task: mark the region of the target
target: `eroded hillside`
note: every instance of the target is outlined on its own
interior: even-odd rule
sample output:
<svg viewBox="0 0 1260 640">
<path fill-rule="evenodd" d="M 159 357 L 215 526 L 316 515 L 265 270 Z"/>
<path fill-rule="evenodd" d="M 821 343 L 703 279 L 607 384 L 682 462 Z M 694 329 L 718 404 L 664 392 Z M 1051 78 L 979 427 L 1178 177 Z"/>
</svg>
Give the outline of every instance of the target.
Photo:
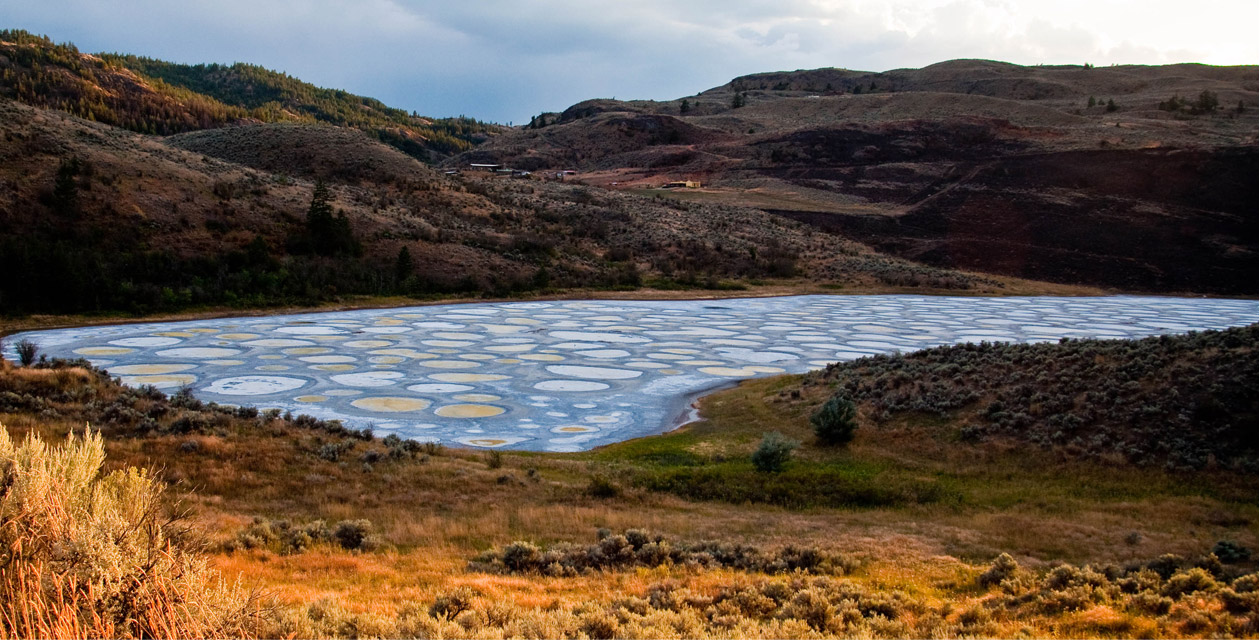
<svg viewBox="0 0 1260 640">
<path fill-rule="evenodd" d="M 695 192 L 658 192 L 689 201 L 745 204 L 872 244 L 882 251 L 934 265 L 1046 280 L 1146 291 L 1245 294 L 1256 292 L 1256 67 L 1211 67 L 1203 65 L 1092 67 L 1027 67 L 986 61 L 958 60 L 919 69 L 872 73 L 834 69 L 749 75 L 694 96 L 669 102 L 592 100 L 558 113 L 539 115 L 531 126 L 494 139 L 447 162 L 494 162 L 533 170 L 579 169 L 587 182 L 623 189 L 654 187 L 671 180 L 697 180 L 706 187 Z"/>
</svg>

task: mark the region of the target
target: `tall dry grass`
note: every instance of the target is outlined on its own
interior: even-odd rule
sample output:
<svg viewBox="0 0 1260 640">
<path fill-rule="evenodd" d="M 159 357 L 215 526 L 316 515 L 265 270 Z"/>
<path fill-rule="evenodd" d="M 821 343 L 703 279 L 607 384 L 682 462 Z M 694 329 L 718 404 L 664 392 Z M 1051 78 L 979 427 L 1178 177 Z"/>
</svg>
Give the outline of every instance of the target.
<svg viewBox="0 0 1260 640">
<path fill-rule="evenodd" d="M 163 503 L 163 485 L 142 469 L 129 468 L 101 475 L 105 454 L 100 433 L 71 434 L 62 445 L 51 446 L 33 434 L 16 445 L 6 429 L 0 428 L 0 637 L 52 638 L 147 637 L 174 638 L 248 636 L 256 626 L 259 608 L 238 586 L 227 585 L 211 570 Z"/>
</svg>

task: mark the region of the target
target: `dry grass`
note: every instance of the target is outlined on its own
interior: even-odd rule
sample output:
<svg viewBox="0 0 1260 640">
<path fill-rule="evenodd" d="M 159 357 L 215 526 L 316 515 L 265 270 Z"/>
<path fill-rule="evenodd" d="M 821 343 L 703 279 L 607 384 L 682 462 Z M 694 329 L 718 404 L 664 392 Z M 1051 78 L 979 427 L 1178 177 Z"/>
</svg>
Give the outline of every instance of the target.
<svg viewBox="0 0 1260 640">
<path fill-rule="evenodd" d="M 254 603 L 237 587 L 225 585 L 200 556 L 190 551 L 184 532 L 166 517 L 161 485 L 143 471 L 131 468 L 99 476 L 106 453 L 99 432 L 70 437 L 61 446 L 51 447 L 34 434 L 15 446 L 6 429 L 0 428 L 0 549 L 4 549 L 0 571 L 0 636 L 36 638 L 138 637 L 237 637 L 250 634 Z"/>
<path fill-rule="evenodd" d="M 385 544 L 378 552 L 359 552 L 319 543 L 295 553 L 243 548 L 210 555 L 209 567 L 275 596 L 281 608 L 260 633 L 273 636 L 569 637 L 612 634 L 621 637 L 765 637 L 954 635 L 1009 636 L 1022 632 L 1069 637 L 1220 634 L 1247 636 L 1248 614 L 1225 613 L 1217 599 L 1207 603 L 1212 613 L 1202 620 L 1175 608 L 1163 618 L 1143 613 L 1118 596 L 1077 611 L 1022 610 L 1000 616 L 996 591 L 977 588 L 974 581 L 991 558 L 1005 550 L 1037 576 L 1056 562 L 1129 564 L 1172 552 L 1191 557 L 1205 553 L 1217 539 L 1233 539 L 1249 546 L 1256 528 L 1254 483 L 1222 473 L 1174 474 L 1142 469 L 1099 469 L 1067 459 L 1028 456 L 1016 447 L 975 445 L 925 438 L 912 431 L 862 430 L 847 452 L 831 452 L 806 445 L 796 464 L 862 464 L 888 477 L 946 484 L 959 499 L 948 502 L 858 508 L 790 510 L 775 506 L 694 501 L 634 487 L 633 472 L 653 472 L 652 454 L 683 450 L 708 462 L 746 458 L 762 431 L 773 428 L 808 442 L 808 413 L 824 394 L 808 389 L 800 401 L 784 401 L 780 393 L 796 383 L 788 378 L 753 381 L 704 400 L 705 421 L 678 432 L 573 455 L 506 452 L 495 469 L 483 453 L 451 449 L 425 457 L 384 458 L 366 471 L 357 459 L 368 451 L 388 454 L 383 442 L 359 442 L 337 463 L 318 458 L 319 445 L 341 437 L 273 421 L 236 419 L 199 434 L 131 434 L 122 427 L 107 427 L 108 468 L 157 467 L 215 546 L 233 539 L 257 517 L 303 523 L 366 518 Z M 644 528 L 684 541 L 717 540 L 773 551 L 792 543 L 859 559 L 859 568 L 843 576 L 799 584 L 787 576 L 677 566 L 583 573 L 568 578 L 477 573 L 468 562 L 488 549 L 524 539 L 543 547 L 562 542 L 589 544 L 598 529 Z M 6 363 L 0 372 L 0 389 L 20 383 L 50 398 L 86 384 L 102 406 L 124 393 L 106 379 L 75 373 L 19 373 Z M 3 417 L 12 432 L 36 432 L 53 440 L 81 422 L 75 403 L 53 402 L 56 419 L 19 412 Z M 714 599 L 750 587 L 790 592 L 771 617 L 734 617 Z M 904 604 L 893 621 L 845 614 L 844 594 L 857 591 L 874 600 L 899 597 Z M 621 490 L 616 498 L 592 498 L 585 489 L 596 474 L 611 477 Z M 639 606 L 663 589 L 686 595 L 676 609 Z M 468 610 L 443 616 L 434 603 L 465 601 Z M 802 621 L 815 614 L 822 627 Z"/>
</svg>

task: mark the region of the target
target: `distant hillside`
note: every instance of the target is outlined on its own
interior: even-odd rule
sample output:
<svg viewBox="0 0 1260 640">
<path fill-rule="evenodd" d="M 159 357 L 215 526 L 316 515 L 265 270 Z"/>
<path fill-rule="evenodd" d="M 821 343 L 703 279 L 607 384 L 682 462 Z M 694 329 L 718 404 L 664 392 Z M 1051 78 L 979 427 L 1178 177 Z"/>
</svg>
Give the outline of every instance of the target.
<svg viewBox="0 0 1260 640">
<path fill-rule="evenodd" d="M 706 189 L 690 193 L 660 192 L 660 196 L 748 205 L 870 244 L 885 252 L 934 265 L 1057 282 L 1138 291 L 1249 295 L 1257 292 L 1257 67 L 1186 64 L 1159 66 L 1023 66 L 983 60 L 954 60 L 925 67 L 874 73 L 834 68 L 753 74 L 689 97 L 664 102 L 587 100 L 493 139 L 447 161 L 448 167 L 481 161 L 534 170 L 569 169 L 584 171 L 584 181 L 620 189 L 640 189 L 682 179 L 702 182 Z"/>
<path fill-rule="evenodd" d="M 444 175 L 357 130 L 310 124 L 247 124 L 157 138 L 0 98 L 0 274 L 0 312 L 150 311 L 205 305 L 308 304 L 352 294 L 429 296 L 538 293 L 568 288 L 740 288 L 763 278 L 800 278 L 833 286 L 996 291 L 997 282 L 883 256 L 861 245 L 747 208 L 651 199 L 570 184 L 497 178 L 486 174 Z M 314 180 L 325 180 L 330 221 L 316 226 L 309 215 L 316 200 Z"/>
<path fill-rule="evenodd" d="M 341 91 L 316 87 L 283 74 L 250 64 L 217 65 L 183 65 L 129 55 L 80 53 L 72 44 L 54 44 L 50 39 L 18 30 L 4 30 L 0 32 L 0 94 L 31 105 L 62 110 L 78 116 L 142 133 L 162 135 L 213 128 L 240 121 L 319 123 L 356 128 L 415 157 L 429 162 L 470 148 L 501 128 L 466 118 L 429 119 L 388 107 L 378 101 Z"/>
</svg>

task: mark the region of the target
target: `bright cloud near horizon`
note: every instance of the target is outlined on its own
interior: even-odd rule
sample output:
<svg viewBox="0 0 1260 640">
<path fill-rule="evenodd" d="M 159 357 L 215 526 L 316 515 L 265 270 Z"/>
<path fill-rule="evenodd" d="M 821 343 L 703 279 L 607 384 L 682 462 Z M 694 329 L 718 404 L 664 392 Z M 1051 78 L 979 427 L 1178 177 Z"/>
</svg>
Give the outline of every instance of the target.
<svg viewBox="0 0 1260 640">
<path fill-rule="evenodd" d="M 558 111 L 588 98 L 675 100 L 727 82 L 737 76 L 766 71 L 835 67 L 873 71 L 922 66 L 955 58 L 985 58 L 1023 64 L 1160 64 L 1185 62 L 1227 65 L 1260 63 L 1260 9 L 1256 0 L 1220 0 L 1200 8 L 1159 0 L 642 0 L 632 3 L 562 0 L 449 2 L 413 0 L 41 0 L 35 3 L 12 0 L 0 9 L 0 28 L 23 29 L 93 52 L 123 52 L 188 64 L 247 62 L 282 71 L 307 82 L 377 98 L 386 104 L 435 117 L 465 115 L 488 121 L 520 123 L 543 111 Z"/>
</svg>

